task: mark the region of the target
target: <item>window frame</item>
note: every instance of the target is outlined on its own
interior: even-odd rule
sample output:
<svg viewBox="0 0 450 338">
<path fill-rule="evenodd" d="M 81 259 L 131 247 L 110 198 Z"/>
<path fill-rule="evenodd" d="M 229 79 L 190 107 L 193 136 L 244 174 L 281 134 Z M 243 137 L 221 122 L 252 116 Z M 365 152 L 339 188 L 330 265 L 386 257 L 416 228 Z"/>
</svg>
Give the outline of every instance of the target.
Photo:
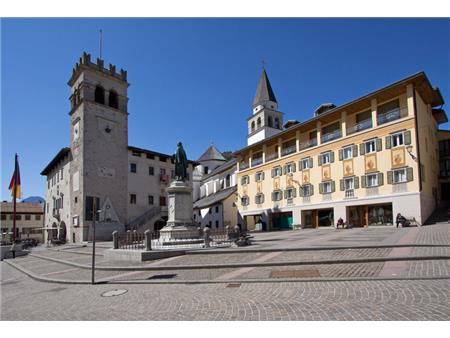
<svg viewBox="0 0 450 338">
<path fill-rule="evenodd" d="M 380 186 L 379 185 L 378 178 L 378 174 L 376 173 L 371 173 L 373 174 L 369 174 L 365 175 L 366 179 L 365 177 L 366 183 L 366 188 L 371 188 Z M 375 180 L 376 184 L 374 185 L 369 185 L 369 177 L 375 177 Z"/>
<path fill-rule="evenodd" d="M 344 191 L 354 190 L 355 188 L 355 178 L 353 177 L 345 177 L 344 180 Z M 347 188 L 347 182 L 351 182 L 351 188 Z"/>
<path fill-rule="evenodd" d="M 343 160 L 345 160 L 352 159 L 354 156 L 353 151 L 353 147 L 354 149 L 353 145 L 348 145 L 350 146 L 343 147 L 342 152 L 342 156 Z M 346 151 L 349 150 L 350 150 L 350 156 L 348 157 L 346 157 Z"/>
<path fill-rule="evenodd" d="M 364 148 L 366 156 L 368 154 L 376 153 L 377 152 L 376 143 L 376 139 L 372 139 L 370 140 L 364 141 Z M 371 143 L 373 146 L 373 150 L 368 150 L 368 147 Z"/>
<path fill-rule="evenodd" d="M 259 171 L 255 173 L 255 182 L 260 182 L 264 180 L 264 173 L 263 171 Z"/>
<path fill-rule="evenodd" d="M 391 137 L 391 148 L 393 148 L 400 147 L 405 145 L 405 136 L 403 131 L 399 132 L 397 132 L 390 135 Z M 397 139 L 400 140 L 401 140 L 401 144 L 394 145 Z"/>
<path fill-rule="evenodd" d="M 130 162 L 130 173 L 137 173 L 137 164 L 132 162 Z M 133 170 L 134 167 L 134 172 Z"/>
<path fill-rule="evenodd" d="M 407 183 L 408 182 L 407 177 L 407 172 L 406 168 L 402 168 L 398 169 L 391 170 L 393 171 L 392 176 L 392 183 L 395 184 Z M 396 173 L 401 173 L 399 172 L 403 172 L 403 178 L 405 178 L 401 181 L 396 181 Z"/>
<path fill-rule="evenodd" d="M 321 158 L 321 165 L 323 165 L 330 164 L 331 162 L 331 152 L 330 151 L 320 154 Z M 328 161 L 326 162 L 323 160 L 326 158 L 328 158 Z"/>
<path fill-rule="evenodd" d="M 303 158 L 301 161 L 302 165 L 302 170 L 312 169 L 309 167 L 310 159 L 308 156 L 307 158 Z M 305 167 L 305 163 L 307 164 Z"/>
</svg>

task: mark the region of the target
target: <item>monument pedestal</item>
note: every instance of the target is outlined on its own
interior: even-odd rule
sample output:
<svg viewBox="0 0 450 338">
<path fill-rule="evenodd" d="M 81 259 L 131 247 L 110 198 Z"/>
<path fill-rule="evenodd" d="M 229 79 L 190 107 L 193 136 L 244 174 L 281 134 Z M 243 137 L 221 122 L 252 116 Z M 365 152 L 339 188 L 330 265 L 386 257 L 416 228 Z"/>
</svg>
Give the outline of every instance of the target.
<svg viewBox="0 0 450 338">
<path fill-rule="evenodd" d="M 168 218 L 167 225 L 160 230 L 160 237 L 163 241 L 186 240 L 200 238 L 201 235 L 193 221 L 193 212 L 192 189 L 190 186 L 183 181 L 177 180 L 171 182 L 171 183 L 167 190 L 169 200 L 168 203 Z"/>
</svg>

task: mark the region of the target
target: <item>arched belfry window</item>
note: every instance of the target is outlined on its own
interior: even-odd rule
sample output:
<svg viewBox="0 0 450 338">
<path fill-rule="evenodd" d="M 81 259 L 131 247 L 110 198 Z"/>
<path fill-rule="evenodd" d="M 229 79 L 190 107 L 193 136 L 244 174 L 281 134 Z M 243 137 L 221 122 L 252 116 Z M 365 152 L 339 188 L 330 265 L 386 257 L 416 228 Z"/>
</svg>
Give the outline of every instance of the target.
<svg viewBox="0 0 450 338">
<path fill-rule="evenodd" d="M 261 126 L 261 119 L 262 118 L 258 117 L 257 122 L 257 128 L 260 128 Z"/>
<path fill-rule="evenodd" d="M 95 91 L 95 102 L 103 104 L 105 103 L 105 93 L 104 89 L 100 86 L 96 86 Z"/>
<path fill-rule="evenodd" d="M 253 132 L 255 129 L 255 121 L 252 121 L 251 124 L 251 131 Z"/>
<path fill-rule="evenodd" d="M 280 129 L 279 119 L 277 118 L 275 118 L 275 128 Z"/>
<path fill-rule="evenodd" d="M 109 93 L 109 105 L 110 107 L 118 109 L 118 96 L 116 92 L 112 90 Z"/>
<path fill-rule="evenodd" d="M 268 125 L 269 127 L 273 127 L 273 121 L 271 116 L 269 116 L 268 119 Z"/>
</svg>

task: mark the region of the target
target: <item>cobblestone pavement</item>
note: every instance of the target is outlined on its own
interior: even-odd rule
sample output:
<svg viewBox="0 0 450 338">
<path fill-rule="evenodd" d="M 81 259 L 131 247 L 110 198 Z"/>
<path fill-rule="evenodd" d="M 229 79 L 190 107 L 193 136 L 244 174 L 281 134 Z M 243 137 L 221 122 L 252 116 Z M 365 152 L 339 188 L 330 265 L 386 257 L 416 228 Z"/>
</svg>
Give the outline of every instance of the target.
<svg viewBox="0 0 450 338">
<path fill-rule="evenodd" d="M 64 285 L 37 282 L 25 276 L 5 263 L 1 263 L 3 274 L 2 290 L 1 319 L 6 320 L 446 320 L 450 319 L 449 294 L 450 280 L 383 281 L 287 283 L 246 283 L 232 287 L 223 284 L 197 285 Z M 101 294 L 116 289 L 126 289 L 127 293 L 114 297 L 102 297 Z"/>
</svg>

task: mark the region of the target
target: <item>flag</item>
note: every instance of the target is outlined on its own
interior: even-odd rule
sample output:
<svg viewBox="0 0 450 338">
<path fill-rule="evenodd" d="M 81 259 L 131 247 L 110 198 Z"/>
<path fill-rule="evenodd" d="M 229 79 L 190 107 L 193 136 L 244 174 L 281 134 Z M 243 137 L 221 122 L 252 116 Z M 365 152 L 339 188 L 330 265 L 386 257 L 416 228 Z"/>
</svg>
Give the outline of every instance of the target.
<svg viewBox="0 0 450 338">
<path fill-rule="evenodd" d="M 11 190 L 11 196 L 14 198 L 20 198 L 20 173 L 17 153 L 15 156 L 15 168 L 9 187 L 10 192 Z"/>
</svg>

